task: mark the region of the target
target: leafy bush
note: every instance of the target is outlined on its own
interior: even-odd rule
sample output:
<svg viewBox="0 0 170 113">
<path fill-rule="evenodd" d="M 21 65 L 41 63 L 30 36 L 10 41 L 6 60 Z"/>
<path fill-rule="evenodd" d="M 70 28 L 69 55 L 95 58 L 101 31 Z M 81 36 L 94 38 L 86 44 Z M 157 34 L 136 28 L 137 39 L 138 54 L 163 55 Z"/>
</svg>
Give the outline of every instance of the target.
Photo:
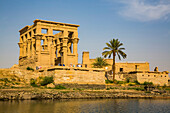
<svg viewBox="0 0 170 113">
<path fill-rule="evenodd" d="M 129 84 L 129 86 L 134 86 L 134 84 Z"/>
<path fill-rule="evenodd" d="M 110 90 L 110 88 L 106 88 L 106 90 Z"/>
<path fill-rule="evenodd" d="M 46 85 L 54 82 L 53 77 L 54 76 L 47 77 L 49 76 L 44 76 L 46 77 L 42 77 L 42 81 L 40 81 L 41 86 L 45 86 Z"/>
<path fill-rule="evenodd" d="M 164 88 L 166 88 L 167 87 L 165 83 L 163 87 Z"/>
<path fill-rule="evenodd" d="M 110 89 L 119 89 L 116 87 L 110 87 Z"/>
<path fill-rule="evenodd" d="M 170 92 L 170 88 L 165 88 L 165 90 L 169 90 Z"/>
<path fill-rule="evenodd" d="M 61 85 L 57 85 L 56 84 L 55 89 L 67 89 L 63 86 Z"/>
<path fill-rule="evenodd" d="M 34 71 L 34 69 L 30 67 L 27 67 L 27 70 L 31 70 Z"/>
<path fill-rule="evenodd" d="M 124 81 L 120 81 L 114 80 L 113 83 L 118 84 L 124 84 Z"/>
<path fill-rule="evenodd" d="M 153 85 L 153 83 L 151 82 L 146 82 L 146 81 L 142 84 L 145 85 Z"/>
<path fill-rule="evenodd" d="M 1 79 L 0 80 L 0 81 L 4 81 L 5 83 L 10 82 L 8 78 L 3 78 Z"/>
<path fill-rule="evenodd" d="M 133 82 L 137 85 L 140 85 L 140 83 L 136 80 Z"/>
<path fill-rule="evenodd" d="M 145 93 L 152 93 L 150 91 L 146 91 Z"/>
<path fill-rule="evenodd" d="M 127 77 L 126 82 L 129 83 L 130 81 L 129 77 L 128 79 Z"/>
<path fill-rule="evenodd" d="M 124 81 L 117 81 L 117 84 L 124 84 Z"/>
<path fill-rule="evenodd" d="M 107 84 L 112 83 L 114 82 L 110 80 L 105 80 L 106 85 Z"/>
<path fill-rule="evenodd" d="M 36 80 L 32 78 L 30 80 L 30 85 L 34 87 L 37 87 Z"/>
</svg>

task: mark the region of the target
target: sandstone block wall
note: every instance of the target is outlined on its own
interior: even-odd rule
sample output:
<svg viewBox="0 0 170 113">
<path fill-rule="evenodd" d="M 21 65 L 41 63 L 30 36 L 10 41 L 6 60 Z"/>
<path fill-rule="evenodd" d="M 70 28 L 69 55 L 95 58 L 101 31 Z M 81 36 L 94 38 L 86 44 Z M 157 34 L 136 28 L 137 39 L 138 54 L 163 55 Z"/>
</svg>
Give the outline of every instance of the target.
<svg viewBox="0 0 170 113">
<path fill-rule="evenodd" d="M 150 70 L 149 67 L 149 63 L 148 62 L 140 63 L 124 62 L 126 63 L 116 63 L 116 71 L 115 69 L 116 73 L 120 72 L 124 72 L 139 71 L 149 71 Z M 106 66 L 108 67 L 108 70 L 112 70 L 113 59 L 105 59 L 108 64 L 109 62 L 110 66 Z M 88 67 L 92 67 L 92 65 L 91 65 L 94 61 L 95 63 L 95 59 L 89 59 L 89 62 L 86 63 L 88 63 Z M 85 58 L 84 57 L 85 61 L 87 61 L 87 58 L 89 57 Z"/>
<path fill-rule="evenodd" d="M 137 73 L 137 79 L 140 83 L 144 83 L 146 81 L 147 82 L 151 82 L 156 85 L 162 85 L 160 86 L 167 85 L 168 86 L 169 85 L 168 82 L 169 78 L 168 74 L 164 73 L 160 73 L 162 72 L 158 73 Z"/>
<path fill-rule="evenodd" d="M 105 74 L 104 70 L 100 69 L 82 68 L 77 68 L 65 67 L 57 66 L 54 68 L 50 68 L 47 72 L 48 75 L 53 74 L 54 74 L 54 82 L 57 84 L 67 83 L 76 84 L 105 84 Z"/>
</svg>

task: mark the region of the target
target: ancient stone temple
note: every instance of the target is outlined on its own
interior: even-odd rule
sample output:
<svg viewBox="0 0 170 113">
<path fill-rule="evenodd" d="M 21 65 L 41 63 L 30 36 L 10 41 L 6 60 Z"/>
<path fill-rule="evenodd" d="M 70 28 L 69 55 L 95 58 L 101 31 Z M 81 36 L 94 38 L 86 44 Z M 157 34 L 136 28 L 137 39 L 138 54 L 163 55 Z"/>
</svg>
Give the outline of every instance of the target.
<svg viewBox="0 0 170 113">
<path fill-rule="evenodd" d="M 34 24 L 31 26 L 26 26 L 19 31 L 20 33 L 20 41 L 18 44 L 20 49 L 19 64 L 21 66 L 32 66 L 30 67 L 41 66 L 46 67 L 60 65 L 68 66 L 69 65 L 73 65 L 73 66 L 78 64 L 78 60 L 77 45 L 79 40 L 78 35 L 78 29 L 79 25 L 63 23 L 36 19 L 35 21 L 34 19 Z"/>
</svg>

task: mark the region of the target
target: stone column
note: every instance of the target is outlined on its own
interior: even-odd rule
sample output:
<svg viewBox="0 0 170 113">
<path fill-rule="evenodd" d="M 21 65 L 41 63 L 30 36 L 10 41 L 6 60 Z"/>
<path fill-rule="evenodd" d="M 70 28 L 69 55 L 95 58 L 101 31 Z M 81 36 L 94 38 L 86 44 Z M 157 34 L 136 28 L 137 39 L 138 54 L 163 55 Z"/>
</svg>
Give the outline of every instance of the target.
<svg viewBox="0 0 170 113">
<path fill-rule="evenodd" d="M 41 41 L 42 35 L 35 35 L 36 43 L 36 56 L 37 60 L 35 61 L 37 61 L 36 66 L 40 66 L 41 64 L 40 57 L 41 59 Z"/>
<path fill-rule="evenodd" d="M 56 46 L 57 50 L 57 57 L 58 57 L 62 56 L 60 54 L 60 42 L 58 37 L 57 42 L 57 46 L 56 44 L 57 48 Z"/>
<path fill-rule="evenodd" d="M 27 43 L 28 41 L 27 51 L 27 55 L 29 59 L 31 55 L 30 49 L 31 43 L 31 39 L 28 39 Z"/>
<path fill-rule="evenodd" d="M 68 35 L 68 31 L 66 29 L 64 32 L 63 45 L 62 46 L 63 50 L 62 51 L 63 55 L 61 59 L 61 63 L 64 64 L 66 65 L 64 66 L 68 66 L 67 57 L 67 49 Z"/>
<path fill-rule="evenodd" d="M 26 56 L 26 47 L 27 45 L 25 41 L 23 44 L 23 56 Z"/>
<path fill-rule="evenodd" d="M 36 37 L 34 37 L 30 40 L 32 40 L 31 43 L 31 49 L 32 47 L 31 52 L 31 57 L 34 58 L 35 54 L 35 49 L 34 45 L 35 43 L 35 39 L 34 38 Z"/>
<path fill-rule="evenodd" d="M 55 64 L 55 57 L 56 59 L 55 50 L 55 43 L 54 40 L 51 46 L 51 66 L 54 66 Z"/>
<path fill-rule="evenodd" d="M 73 35 L 74 39 L 73 40 L 73 53 L 75 56 L 75 62 L 76 64 L 75 65 L 79 64 L 78 63 L 78 51 L 77 53 L 78 48 L 77 47 L 79 39 L 78 36 L 78 32 L 76 30 Z"/>
<path fill-rule="evenodd" d="M 52 46 L 51 48 L 52 44 L 52 37 L 54 36 L 47 36 L 47 46 L 50 58 L 49 63 L 51 67 L 54 63 L 53 64 L 54 60 L 52 56 Z"/>
<path fill-rule="evenodd" d="M 23 56 L 26 56 L 26 46 L 27 46 L 26 42 L 26 38 L 27 37 L 23 36 Z"/>
<path fill-rule="evenodd" d="M 23 43 L 19 42 L 18 44 L 20 49 L 20 57 L 19 55 L 20 59 L 23 55 Z"/>
<path fill-rule="evenodd" d="M 73 53 L 75 56 L 75 65 L 79 64 L 78 63 L 78 54 L 77 50 L 78 40 L 80 39 L 76 38 L 73 40 Z"/>
<path fill-rule="evenodd" d="M 73 54 L 77 55 L 75 54 L 77 54 L 77 50 L 78 40 L 80 39 L 76 38 L 73 40 Z"/>
<path fill-rule="evenodd" d="M 52 36 L 47 36 L 47 42 L 48 50 L 50 53 L 51 49 L 52 41 Z"/>
</svg>

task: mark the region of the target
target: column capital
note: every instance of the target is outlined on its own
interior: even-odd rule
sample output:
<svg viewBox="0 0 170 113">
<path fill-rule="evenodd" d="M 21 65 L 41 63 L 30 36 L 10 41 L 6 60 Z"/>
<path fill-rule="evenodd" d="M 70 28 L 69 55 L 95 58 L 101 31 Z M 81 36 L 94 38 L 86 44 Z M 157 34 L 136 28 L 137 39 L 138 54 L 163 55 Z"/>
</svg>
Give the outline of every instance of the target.
<svg viewBox="0 0 170 113">
<path fill-rule="evenodd" d="M 45 37 L 54 37 L 54 35 L 45 35 Z"/>
<path fill-rule="evenodd" d="M 78 43 L 79 39 L 80 38 L 74 38 L 73 41 L 73 43 Z"/>
<path fill-rule="evenodd" d="M 20 48 L 23 48 L 23 43 L 19 42 L 18 44 Z"/>
<path fill-rule="evenodd" d="M 28 43 L 31 43 L 31 39 L 27 39 Z"/>
<path fill-rule="evenodd" d="M 39 34 L 35 34 L 34 36 L 36 36 L 34 38 L 38 40 L 41 40 L 43 35 Z"/>
<path fill-rule="evenodd" d="M 48 41 L 52 41 L 52 37 L 50 36 L 46 36 L 47 40 Z"/>
</svg>

